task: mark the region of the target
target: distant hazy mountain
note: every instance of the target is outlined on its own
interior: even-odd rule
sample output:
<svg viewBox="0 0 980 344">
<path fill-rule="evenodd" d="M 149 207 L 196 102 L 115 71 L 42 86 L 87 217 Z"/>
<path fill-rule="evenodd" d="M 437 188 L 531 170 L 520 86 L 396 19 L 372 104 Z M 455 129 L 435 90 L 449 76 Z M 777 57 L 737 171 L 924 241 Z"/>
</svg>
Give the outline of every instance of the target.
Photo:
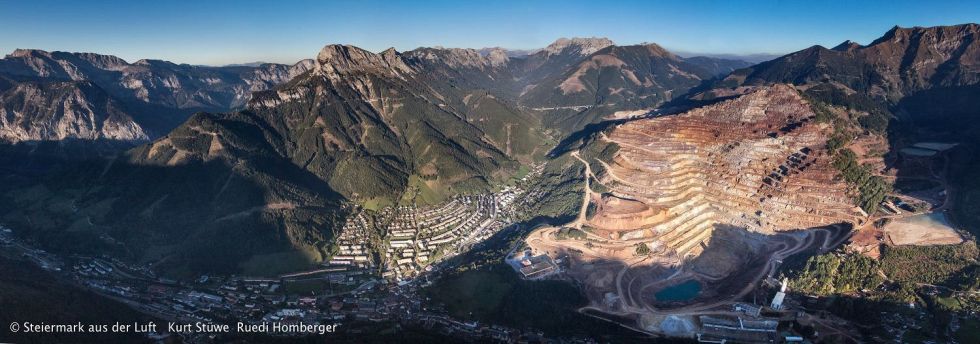
<svg viewBox="0 0 980 344">
<path fill-rule="evenodd" d="M 510 49 L 498 47 L 488 47 L 486 48 L 482 48 L 477 50 L 482 56 L 486 56 L 493 52 L 503 52 L 503 54 L 511 58 L 516 57 L 521 57 L 526 56 L 532 54 L 536 52 L 541 49 Z"/>
<path fill-rule="evenodd" d="M 239 63 L 229 64 L 221 66 L 222 67 L 259 67 L 265 64 L 271 64 L 267 62 L 258 61 L 254 62 L 244 63 Z"/>
<path fill-rule="evenodd" d="M 675 51 L 676 54 L 682 57 L 688 58 L 697 57 L 706 57 L 730 60 L 738 60 L 747 62 L 751 64 L 755 64 L 771 60 L 782 56 L 782 54 L 761 53 L 749 54 L 714 53 L 699 53 L 680 51 Z"/>
</svg>

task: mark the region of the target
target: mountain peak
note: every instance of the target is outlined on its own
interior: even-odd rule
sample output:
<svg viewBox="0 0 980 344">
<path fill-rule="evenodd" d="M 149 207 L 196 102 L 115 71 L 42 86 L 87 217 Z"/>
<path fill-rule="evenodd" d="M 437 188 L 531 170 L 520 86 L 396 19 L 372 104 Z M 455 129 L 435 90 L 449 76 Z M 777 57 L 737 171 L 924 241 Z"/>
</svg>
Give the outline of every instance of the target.
<svg viewBox="0 0 980 344">
<path fill-rule="evenodd" d="M 550 55 L 558 54 L 568 49 L 576 49 L 578 54 L 583 55 L 589 55 L 608 46 L 614 45 L 614 42 L 607 38 L 601 37 L 579 38 L 581 37 L 565 38 L 564 37 L 558 39 L 543 50 Z"/>
<path fill-rule="evenodd" d="M 664 57 L 675 59 L 679 58 L 670 51 L 655 43 L 643 43 L 642 46 L 645 47 L 650 54 L 655 56 Z"/>
<path fill-rule="evenodd" d="M 321 49 L 317 56 L 317 61 L 321 63 L 344 62 L 360 59 L 366 59 L 377 55 L 371 52 L 352 45 L 332 44 L 328 44 Z"/>
<path fill-rule="evenodd" d="M 938 42 L 947 41 L 951 42 L 956 41 L 961 41 L 969 36 L 975 36 L 980 35 L 980 24 L 972 23 L 964 24 L 945 26 L 921 27 L 903 28 L 896 25 L 889 30 L 885 34 L 867 46 L 871 46 L 889 42 L 900 43 L 904 44 L 913 38 L 928 38 L 928 40 Z"/>
<path fill-rule="evenodd" d="M 498 66 L 505 65 L 508 61 L 510 57 L 508 52 L 504 49 L 500 48 L 493 48 L 487 51 L 486 57 L 493 66 Z"/>
<path fill-rule="evenodd" d="M 386 56 L 384 55 L 391 56 L 395 56 L 399 55 L 399 53 L 394 47 L 390 47 L 381 52 L 381 55 Z"/>
<path fill-rule="evenodd" d="M 50 56 L 50 54 L 46 51 L 38 49 L 25 49 L 19 48 L 14 50 L 11 54 L 7 55 L 7 57 L 21 57 L 42 56 Z"/>
<path fill-rule="evenodd" d="M 165 65 L 178 65 L 176 64 L 168 61 L 156 59 L 141 59 L 133 63 L 135 65 L 152 66 Z"/>
<path fill-rule="evenodd" d="M 113 55 L 109 55 L 84 52 L 73 52 L 53 51 L 51 52 L 39 49 L 27 49 L 17 48 L 10 54 L 5 57 L 10 58 L 44 58 L 60 60 L 74 60 L 79 59 L 85 61 L 103 69 L 113 69 L 109 67 L 116 67 L 128 65 L 128 63 L 123 59 Z"/>
<path fill-rule="evenodd" d="M 411 68 L 402 61 L 399 53 L 391 47 L 380 54 L 374 53 L 352 45 L 331 44 L 324 47 L 317 56 L 314 69 L 328 76 L 334 76 L 356 72 L 372 72 L 386 74 L 404 72 L 411 72 Z"/>
<path fill-rule="evenodd" d="M 850 40 L 845 40 L 845 41 L 834 47 L 831 50 L 846 52 L 861 48 L 863 46 L 857 43 Z"/>
</svg>

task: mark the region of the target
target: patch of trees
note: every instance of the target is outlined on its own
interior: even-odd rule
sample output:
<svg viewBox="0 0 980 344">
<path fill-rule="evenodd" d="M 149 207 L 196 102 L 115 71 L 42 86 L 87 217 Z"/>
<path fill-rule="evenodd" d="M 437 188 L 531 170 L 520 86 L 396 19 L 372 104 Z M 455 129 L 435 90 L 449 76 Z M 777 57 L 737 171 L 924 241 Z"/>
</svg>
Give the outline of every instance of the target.
<svg viewBox="0 0 980 344">
<path fill-rule="evenodd" d="M 527 209 L 523 213 L 529 215 L 547 217 L 555 219 L 571 219 L 578 215 L 584 193 L 582 188 L 584 180 L 584 166 L 576 160 L 568 156 L 563 157 L 550 161 L 545 167 L 542 176 L 535 185 L 531 186 L 530 190 L 540 190 L 545 194 L 529 204 Z"/>
<path fill-rule="evenodd" d="M 790 271 L 789 275 L 791 279 L 790 286 L 795 290 L 806 294 L 823 296 L 827 295 L 849 293 L 867 289 L 872 290 L 882 284 L 883 278 L 879 273 L 879 263 L 873 259 L 859 254 L 837 252 L 828 254 L 813 256 L 808 259 L 804 267 L 797 271 Z"/>
<path fill-rule="evenodd" d="M 612 161 L 618 151 L 619 151 L 620 147 L 617 143 L 606 143 L 600 144 L 601 141 L 595 141 L 595 144 L 589 146 L 583 151 L 583 155 L 587 156 L 604 161 Z"/>
<path fill-rule="evenodd" d="M 831 123 L 837 118 L 829 108 L 827 105 L 819 101 L 810 100 L 812 110 L 815 114 L 814 120 L 819 123 Z"/>
<path fill-rule="evenodd" d="M 880 134 L 886 133 L 892 115 L 886 106 L 873 100 L 862 92 L 857 92 L 849 94 L 843 90 L 831 84 L 822 84 L 808 89 L 804 94 L 812 104 L 819 104 L 826 110 L 822 103 L 831 104 L 868 113 L 858 119 L 858 122 L 863 129 Z M 828 113 L 819 111 L 815 105 L 814 110 L 817 116 L 816 120 L 819 121 L 829 119 L 833 119 L 833 114 L 828 114 L 832 117 L 827 118 Z"/>
<path fill-rule="evenodd" d="M 965 286 L 974 287 L 978 284 L 974 281 L 962 281 L 962 277 L 971 275 L 976 276 L 978 250 L 975 242 L 969 241 L 959 245 L 915 246 L 907 246 L 883 247 L 881 259 L 882 269 L 889 278 L 896 281 L 910 283 L 922 283 L 944 285 L 951 287 Z"/>
<path fill-rule="evenodd" d="M 651 250 L 650 249 L 646 244 L 642 243 L 638 243 L 636 246 L 635 250 L 635 254 L 639 256 L 646 255 L 650 254 Z"/>
<path fill-rule="evenodd" d="M 839 170 L 844 180 L 858 188 L 859 194 L 857 200 L 857 204 L 868 213 L 874 213 L 878 208 L 880 204 L 891 190 L 891 185 L 883 178 L 872 174 L 872 168 L 867 165 L 862 165 L 857 162 L 857 157 L 855 153 L 848 149 L 842 149 L 834 153 L 833 166 Z"/>
<path fill-rule="evenodd" d="M 827 148 L 831 153 L 835 152 L 839 149 L 844 147 L 851 141 L 851 135 L 846 131 L 847 125 L 846 120 L 838 117 L 830 108 L 827 104 L 816 99 L 808 99 L 811 109 L 815 113 L 814 121 L 821 123 L 829 123 L 833 125 L 834 131 L 826 144 Z"/>
<path fill-rule="evenodd" d="M 559 240 L 573 239 L 576 240 L 584 240 L 586 237 L 586 233 L 581 230 L 575 228 L 567 227 L 562 227 L 556 234 L 556 238 Z"/>
<path fill-rule="evenodd" d="M 847 145 L 850 141 L 850 137 L 846 133 L 841 130 L 835 130 L 835 131 L 828 140 L 826 144 L 827 149 L 831 152 L 835 152 L 840 149 Z"/>
<path fill-rule="evenodd" d="M 605 194 L 611 192 L 611 189 L 607 186 L 601 183 L 595 178 L 590 177 L 591 182 L 590 183 L 590 187 L 593 192 L 601 194 Z"/>
<path fill-rule="evenodd" d="M 586 210 L 586 218 L 589 220 L 593 219 L 597 212 L 597 207 L 595 203 L 593 202 L 589 202 L 589 203 Z"/>
</svg>

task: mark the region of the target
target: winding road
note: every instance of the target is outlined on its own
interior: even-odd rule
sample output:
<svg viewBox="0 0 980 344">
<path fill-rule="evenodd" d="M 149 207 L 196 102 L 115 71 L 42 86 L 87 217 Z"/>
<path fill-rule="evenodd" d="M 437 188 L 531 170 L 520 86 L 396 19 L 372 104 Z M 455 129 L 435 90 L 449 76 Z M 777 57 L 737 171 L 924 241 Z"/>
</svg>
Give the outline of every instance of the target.
<svg viewBox="0 0 980 344">
<path fill-rule="evenodd" d="M 578 229 L 581 229 L 587 219 L 587 214 L 588 206 L 592 197 L 592 192 L 590 182 L 594 175 L 592 172 L 590 164 L 579 156 L 579 151 L 576 151 L 569 154 L 584 164 L 585 168 L 584 196 L 578 217 L 571 225 Z"/>
</svg>

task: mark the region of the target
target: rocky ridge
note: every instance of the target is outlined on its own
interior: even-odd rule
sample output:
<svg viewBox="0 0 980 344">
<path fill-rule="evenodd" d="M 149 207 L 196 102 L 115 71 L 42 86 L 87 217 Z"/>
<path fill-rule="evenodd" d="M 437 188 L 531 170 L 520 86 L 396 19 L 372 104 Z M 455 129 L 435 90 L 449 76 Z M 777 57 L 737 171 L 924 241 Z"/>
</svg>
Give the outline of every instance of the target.
<svg viewBox="0 0 980 344">
<path fill-rule="evenodd" d="M 13 85 L 24 83 L 52 83 L 46 88 L 56 88 L 59 82 L 88 82 L 88 88 L 100 88 L 102 92 L 115 100 L 115 111 L 125 112 L 131 123 L 117 123 L 116 127 L 141 128 L 142 135 L 135 132 L 128 135 L 76 135 L 82 132 L 41 130 L 25 132 L 18 136 L 6 135 L 6 141 L 78 139 L 125 137 L 138 141 L 161 135 L 181 122 L 194 111 L 225 111 L 244 106 L 253 92 L 269 89 L 313 68 L 313 60 L 305 60 L 293 65 L 263 64 L 256 67 L 239 66 L 227 67 L 213 67 L 181 65 L 159 60 L 141 60 L 131 63 L 115 56 L 86 53 L 51 52 L 29 49 L 18 49 L 0 61 L 0 75 L 9 85 L 5 87 L 0 82 L 0 92 L 9 91 Z M 57 122 L 73 122 L 71 118 L 59 119 L 60 112 L 18 114 L 18 119 L 8 118 L 6 123 L 25 123 L 29 120 L 46 120 L 35 124 L 39 127 L 58 128 Z M 77 99 L 77 103 L 95 103 L 101 100 Z M 30 101 L 50 102 L 54 99 L 35 99 Z M 7 108 L 20 106 L 16 104 L 5 104 Z M 8 95 L 4 99 L 14 99 L 16 95 Z M 9 127 L 8 132 L 19 131 Z M 95 115 L 95 122 L 102 115 Z M 44 106 L 33 110 L 45 110 Z M 9 110 L 7 116 L 15 116 Z"/>
<path fill-rule="evenodd" d="M 937 87 L 955 87 L 980 83 L 980 24 L 966 24 L 965 25 L 903 28 L 896 26 L 868 45 L 862 46 L 850 41 L 845 42 L 832 49 L 815 46 L 732 73 L 721 84 L 727 86 L 738 84 L 758 85 L 774 82 L 790 82 L 796 84 L 811 84 L 830 82 L 848 88 L 847 92 L 863 92 L 880 99 L 893 101 L 917 92 Z"/>
<path fill-rule="evenodd" d="M 15 143 L 23 141 L 77 139 L 89 140 L 112 140 L 128 142 L 135 142 L 148 140 L 147 134 L 123 109 L 118 102 L 89 81 L 65 81 L 61 82 L 40 83 L 32 82 L 19 83 L 0 95 L 0 140 Z"/>
</svg>

